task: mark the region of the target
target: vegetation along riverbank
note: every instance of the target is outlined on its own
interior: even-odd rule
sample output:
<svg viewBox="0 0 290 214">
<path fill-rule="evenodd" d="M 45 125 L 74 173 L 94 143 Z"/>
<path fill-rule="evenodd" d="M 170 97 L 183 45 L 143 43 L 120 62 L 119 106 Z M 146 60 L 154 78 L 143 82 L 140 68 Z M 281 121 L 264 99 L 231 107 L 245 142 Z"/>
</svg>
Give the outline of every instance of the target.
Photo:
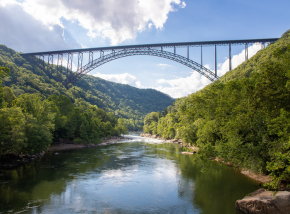
<svg viewBox="0 0 290 214">
<path fill-rule="evenodd" d="M 144 116 L 149 112 L 162 109 L 173 103 L 174 99 L 165 94 L 152 89 L 140 89 L 125 85 L 106 81 L 96 77 L 90 76 L 85 76 L 74 85 L 65 86 L 64 84 L 66 77 L 65 72 L 60 74 L 64 82 L 60 83 L 56 81 L 59 77 L 57 73 L 55 65 L 48 67 L 47 63 L 43 63 L 40 59 L 33 57 L 24 58 L 17 52 L 3 45 L 0 45 L 0 145 L 0 157 L 3 163 L 7 156 L 11 156 L 10 160 L 15 158 L 18 163 L 27 161 L 42 153 L 48 149 L 53 142 L 58 142 L 62 140 L 65 142 L 74 142 L 64 147 L 71 147 L 94 146 L 102 143 L 102 139 L 119 136 L 125 133 L 129 130 L 138 130 L 142 129 Z M 22 155 L 26 157 L 22 162 Z"/>
<path fill-rule="evenodd" d="M 144 132 L 170 139 L 182 139 L 184 144 L 199 147 L 198 153 L 201 157 L 212 158 L 217 158 L 226 162 L 231 162 L 235 166 L 255 172 L 271 176 L 271 181 L 264 184 L 264 187 L 275 190 L 281 188 L 290 189 L 290 75 L 290 31 L 286 31 L 277 42 L 271 44 L 235 69 L 227 73 L 214 83 L 195 93 L 183 98 L 177 99 L 173 105 L 168 107 L 162 112 L 152 112 L 144 117 Z"/>
</svg>

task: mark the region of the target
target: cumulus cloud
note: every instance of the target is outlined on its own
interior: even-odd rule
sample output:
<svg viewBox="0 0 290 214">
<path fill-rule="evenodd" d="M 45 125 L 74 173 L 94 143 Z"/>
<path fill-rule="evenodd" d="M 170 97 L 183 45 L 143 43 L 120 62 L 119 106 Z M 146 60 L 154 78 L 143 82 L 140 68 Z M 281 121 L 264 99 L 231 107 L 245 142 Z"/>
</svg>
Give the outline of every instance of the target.
<svg viewBox="0 0 290 214">
<path fill-rule="evenodd" d="M 186 4 L 185 2 L 182 2 L 180 5 L 181 8 L 185 8 Z"/>
<path fill-rule="evenodd" d="M 52 28 L 50 29 L 40 21 L 36 20 L 34 17 L 27 13 L 23 9 L 23 5 L 13 0 L 2 0 L 0 3 L 0 42 L 5 45 L 18 51 L 27 52 L 41 51 L 50 50 L 74 48 L 79 48 L 80 46 L 61 26 L 57 25 L 51 25 Z M 65 35 L 67 39 L 65 41 L 64 37 Z"/>
<path fill-rule="evenodd" d="M 157 83 L 162 84 L 166 84 L 170 86 L 158 86 L 156 89 L 162 92 L 170 95 L 171 97 L 176 98 L 186 96 L 192 93 L 201 89 L 206 85 L 212 82 L 205 77 L 201 75 L 197 72 L 193 72 L 189 77 L 184 78 L 170 79 L 172 80 L 159 79 L 158 78 Z"/>
<path fill-rule="evenodd" d="M 118 74 L 102 74 L 98 72 L 99 73 L 94 74 L 93 76 L 99 77 L 106 80 L 123 84 L 127 84 L 135 87 L 142 88 L 143 88 L 140 81 L 134 76 L 128 73 Z"/>
<path fill-rule="evenodd" d="M 64 27 L 61 21 L 62 17 L 67 20 L 76 22 L 85 29 L 88 29 L 88 36 L 92 38 L 99 36 L 110 39 L 112 45 L 115 45 L 129 39 L 134 39 L 137 33 L 153 26 L 157 29 L 162 29 L 167 19 L 170 12 L 176 11 L 175 6 L 183 8 L 187 5 L 180 0 L 121 0 L 97 0 L 99 1 L 91 0 L 82 1 L 76 0 L 56 0 L 52 1 L 42 0 L 23 0 L 23 3 L 17 3 L 27 14 L 31 15 L 34 19 L 39 21 L 52 31 L 57 26 Z M 3 0 L 1 1 L 6 2 L 1 5 L 7 5 L 8 0 Z M 10 1 L 15 3 L 15 0 Z"/>
</svg>

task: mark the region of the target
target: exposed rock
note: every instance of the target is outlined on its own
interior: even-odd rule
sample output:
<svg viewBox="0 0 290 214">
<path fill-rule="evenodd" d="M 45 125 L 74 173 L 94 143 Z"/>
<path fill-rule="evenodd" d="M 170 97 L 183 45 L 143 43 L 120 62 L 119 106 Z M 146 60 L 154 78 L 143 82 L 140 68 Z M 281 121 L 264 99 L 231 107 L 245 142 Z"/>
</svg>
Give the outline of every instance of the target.
<svg viewBox="0 0 290 214">
<path fill-rule="evenodd" d="M 262 183 L 269 182 L 271 181 L 271 177 L 269 176 L 257 173 L 254 173 L 248 170 L 245 170 L 241 171 L 241 173 L 249 177 Z"/>
<path fill-rule="evenodd" d="M 171 142 L 174 143 L 178 143 L 178 139 L 172 139 Z"/>
<path fill-rule="evenodd" d="M 180 154 L 192 155 L 196 153 L 197 152 L 194 151 L 190 152 L 183 152 Z"/>
<path fill-rule="evenodd" d="M 267 191 L 263 188 L 262 188 L 258 190 L 245 197 L 241 200 L 237 200 L 235 205 L 236 209 L 240 210 L 245 213 L 248 214 L 289 214 L 290 212 L 290 192 L 286 191 L 279 191 L 275 193 L 275 192 L 271 191 Z"/>
</svg>

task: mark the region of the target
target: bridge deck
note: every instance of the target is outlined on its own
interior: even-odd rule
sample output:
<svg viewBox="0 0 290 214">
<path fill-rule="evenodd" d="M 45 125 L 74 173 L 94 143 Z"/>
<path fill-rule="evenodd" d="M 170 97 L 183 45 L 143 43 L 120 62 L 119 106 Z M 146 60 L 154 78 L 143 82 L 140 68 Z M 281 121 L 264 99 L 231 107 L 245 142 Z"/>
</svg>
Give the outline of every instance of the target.
<svg viewBox="0 0 290 214">
<path fill-rule="evenodd" d="M 77 53 L 81 52 L 84 53 L 92 51 L 109 51 L 122 49 L 143 48 L 166 48 L 181 47 L 208 46 L 215 46 L 213 45 L 222 46 L 231 44 L 231 45 L 252 44 L 257 42 L 261 43 L 274 42 L 278 40 L 280 38 L 267 38 L 265 39 L 258 39 L 236 40 L 232 40 L 210 41 L 189 42 L 173 43 L 169 43 L 147 44 L 134 45 L 118 46 L 100 47 L 94 48 L 74 49 L 68 50 L 64 50 L 52 51 L 42 52 L 24 53 L 20 54 L 23 56 L 32 55 L 49 55 L 56 54 L 73 53 Z"/>
</svg>

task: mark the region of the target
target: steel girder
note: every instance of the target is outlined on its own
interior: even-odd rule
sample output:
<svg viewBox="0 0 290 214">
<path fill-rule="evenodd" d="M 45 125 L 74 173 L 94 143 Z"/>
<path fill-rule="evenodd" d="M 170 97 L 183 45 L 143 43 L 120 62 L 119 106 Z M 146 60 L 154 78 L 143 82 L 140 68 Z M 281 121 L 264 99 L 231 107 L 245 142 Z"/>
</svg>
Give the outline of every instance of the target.
<svg viewBox="0 0 290 214">
<path fill-rule="evenodd" d="M 131 49 L 126 48 L 121 50 L 115 51 L 109 54 L 103 55 L 105 54 L 101 54 L 100 58 L 93 60 L 87 64 L 82 67 L 78 69 L 78 71 L 74 73 L 72 78 L 69 78 L 68 84 L 69 83 L 74 83 L 88 73 L 94 69 L 110 61 L 129 56 L 143 55 L 147 55 L 160 57 L 172 60 L 182 64 L 198 72 L 213 82 L 213 81 L 218 79 L 219 78 L 215 73 L 198 63 L 186 57 L 172 53 L 167 51 L 150 48 L 129 48 Z"/>
<path fill-rule="evenodd" d="M 255 39 L 237 40 L 233 40 L 211 41 L 189 42 L 168 43 L 148 44 L 135 45 L 119 46 L 102 47 L 96 48 L 75 49 L 71 50 L 62 50 L 45 52 L 41 52 L 27 53 L 21 54 L 22 56 L 29 55 L 41 55 L 58 54 L 62 53 L 64 54 L 71 53 L 76 54 L 80 52 L 85 53 L 87 53 L 91 51 L 112 52 L 112 50 L 119 51 L 123 49 L 144 48 L 155 48 L 153 49 L 162 48 L 160 49 L 169 48 L 174 48 L 200 47 L 201 45 L 204 47 L 217 45 L 218 46 L 225 46 L 230 45 L 228 44 L 234 45 L 253 44 L 258 42 L 261 43 L 269 43 L 274 42 L 279 39 L 277 38 L 268 38 L 264 39 Z"/>
</svg>

